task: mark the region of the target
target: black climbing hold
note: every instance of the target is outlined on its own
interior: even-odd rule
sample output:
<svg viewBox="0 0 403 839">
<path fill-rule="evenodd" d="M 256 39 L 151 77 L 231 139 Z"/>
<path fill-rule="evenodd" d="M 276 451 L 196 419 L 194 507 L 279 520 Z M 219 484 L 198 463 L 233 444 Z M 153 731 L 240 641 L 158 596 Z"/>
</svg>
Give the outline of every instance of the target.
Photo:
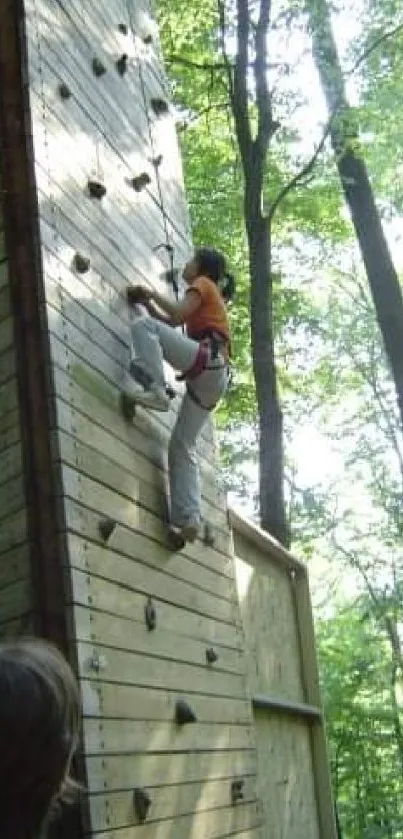
<svg viewBox="0 0 403 839">
<path fill-rule="evenodd" d="M 128 33 L 128 28 L 127 24 L 123 23 L 119 23 L 118 25 L 118 29 L 122 34 L 127 35 Z"/>
<path fill-rule="evenodd" d="M 156 97 L 150 99 L 150 104 L 154 112 L 157 116 L 161 116 L 165 114 L 169 111 L 169 106 L 166 100 L 162 98 Z"/>
<path fill-rule="evenodd" d="M 231 782 L 231 801 L 233 805 L 239 801 L 243 800 L 244 795 L 243 791 L 244 783 L 244 779 L 237 779 Z"/>
<path fill-rule="evenodd" d="M 106 188 L 102 182 L 94 178 L 88 180 L 88 187 L 89 193 L 91 198 L 94 198 L 99 200 L 103 198 L 107 192 Z"/>
<path fill-rule="evenodd" d="M 61 99 L 67 100 L 71 97 L 71 93 L 70 89 L 66 83 L 62 82 L 59 86 L 58 88 L 59 94 Z"/>
<path fill-rule="evenodd" d="M 179 287 L 178 286 L 179 273 L 178 269 L 173 268 L 175 269 L 170 269 L 166 270 L 163 274 L 163 277 L 167 283 L 171 285 L 175 288 Z"/>
<path fill-rule="evenodd" d="M 122 55 L 116 62 L 116 67 L 117 71 L 121 77 L 123 77 L 127 71 L 128 67 L 128 55 L 126 54 L 122 54 Z"/>
<path fill-rule="evenodd" d="M 149 43 L 150 45 L 153 41 L 153 37 L 151 33 L 150 33 L 143 35 L 143 42 L 148 45 Z"/>
<path fill-rule="evenodd" d="M 151 159 L 151 163 L 157 168 L 160 166 L 163 160 L 163 156 L 164 155 L 160 154 Z"/>
<path fill-rule="evenodd" d="M 218 660 L 218 656 L 214 649 L 214 648 L 211 647 L 206 649 L 206 659 L 208 664 L 213 664 Z"/>
<path fill-rule="evenodd" d="M 204 526 L 203 539 L 203 543 L 208 547 L 213 547 L 215 543 L 215 539 L 213 531 L 209 523 L 205 521 Z"/>
<path fill-rule="evenodd" d="M 145 610 L 145 620 L 148 631 L 153 631 L 156 627 L 157 620 L 156 615 L 156 610 L 155 605 L 151 597 L 149 597 L 146 603 Z"/>
<path fill-rule="evenodd" d="M 76 271 L 81 274 L 85 273 L 89 270 L 90 266 L 90 259 L 77 252 L 74 257 L 73 264 Z"/>
<path fill-rule="evenodd" d="M 104 541 L 108 540 L 113 532 L 116 526 L 116 521 L 110 518 L 103 518 L 99 523 L 99 531 L 101 536 Z"/>
<path fill-rule="evenodd" d="M 133 794 L 133 802 L 135 811 L 138 818 L 141 823 L 145 821 L 150 807 L 152 802 L 151 798 L 149 794 L 145 788 L 135 787 Z"/>
<path fill-rule="evenodd" d="M 151 178 L 147 172 L 142 172 L 139 176 L 134 177 L 130 180 L 130 184 L 135 191 L 139 192 L 143 190 L 147 185 L 151 183 Z"/>
<path fill-rule="evenodd" d="M 167 396 L 171 399 L 174 399 L 176 396 L 177 395 L 175 390 L 172 386 L 168 385 L 166 385 L 166 392 Z"/>
<path fill-rule="evenodd" d="M 96 77 L 100 77 L 106 73 L 107 72 L 106 68 L 100 60 L 96 57 L 94 57 L 92 63 L 92 68 L 93 72 Z"/>
<path fill-rule="evenodd" d="M 196 722 L 197 718 L 195 713 L 189 704 L 184 700 L 177 700 L 175 707 L 175 720 L 178 725 L 182 725 Z"/>
<path fill-rule="evenodd" d="M 131 399 L 123 392 L 120 397 L 120 406 L 121 412 L 125 420 L 129 422 L 132 421 L 135 415 L 135 404 L 132 399 Z"/>
</svg>

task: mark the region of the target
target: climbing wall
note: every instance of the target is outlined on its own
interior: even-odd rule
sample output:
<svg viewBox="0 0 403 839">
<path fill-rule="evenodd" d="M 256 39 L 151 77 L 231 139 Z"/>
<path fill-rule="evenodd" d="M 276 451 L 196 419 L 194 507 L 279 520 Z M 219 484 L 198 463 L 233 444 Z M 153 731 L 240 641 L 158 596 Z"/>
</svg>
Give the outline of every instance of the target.
<svg viewBox="0 0 403 839">
<path fill-rule="evenodd" d="M 14 343 L 14 324 L 10 296 L 9 262 L 6 250 L 3 211 L 0 200 L 0 468 L 0 638 L 29 629 L 31 608 L 31 586 L 26 521 L 26 509 L 24 485 L 18 390 L 16 366 L 16 353 Z M 3 195 L 0 173 L 0 196 Z"/>
<path fill-rule="evenodd" d="M 83 732 L 88 794 L 84 802 L 85 831 L 94 835 L 125 837 L 186 837 L 193 833 L 204 839 L 236 835 L 249 839 L 258 836 L 260 820 L 256 798 L 256 763 L 250 702 L 247 695 L 242 636 L 224 499 L 216 484 L 213 436 L 209 428 L 200 443 L 204 513 L 214 537 L 214 546 L 198 543 L 173 556 L 165 548 L 166 485 L 165 454 L 180 395 L 173 400 L 169 414 L 153 416 L 139 408 L 132 423 L 124 420 L 119 407 L 121 380 L 129 361 L 129 335 L 125 291 L 128 282 L 146 282 L 169 294 L 166 270 L 180 269 L 191 251 L 188 218 L 169 90 L 160 59 L 157 28 L 147 2 L 56 0 L 26 0 L 29 82 L 45 298 L 56 414 L 52 440 L 54 462 L 61 465 L 61 498 L 66 534 L 65 581 L 71 651 L 77 662 L 83 698 Z M 174 384 L 172 372 L 167 369 L 167 380 Z"/>
</svg>

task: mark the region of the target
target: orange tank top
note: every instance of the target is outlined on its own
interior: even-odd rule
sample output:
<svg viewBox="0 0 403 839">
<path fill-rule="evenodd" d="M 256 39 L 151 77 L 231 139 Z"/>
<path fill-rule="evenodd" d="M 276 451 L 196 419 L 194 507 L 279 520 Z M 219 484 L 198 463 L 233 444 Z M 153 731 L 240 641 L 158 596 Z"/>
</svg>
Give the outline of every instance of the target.
<svg viewBox="0 0 403 839">
<path fill-rule="evenodd" d="M 189 287 L 188 291 L 195 291 L 201 296 L 201 305 L 186 321 L 187 334 L 191 337 L 199 338 L 205 331 L 216 331 L 221 335 L 229 342 L 230 336 L 229 321 L 225 303 L 219 290 L 215 283 L 207 277 L 201 276 L 196 279 Z"/>
</svg>

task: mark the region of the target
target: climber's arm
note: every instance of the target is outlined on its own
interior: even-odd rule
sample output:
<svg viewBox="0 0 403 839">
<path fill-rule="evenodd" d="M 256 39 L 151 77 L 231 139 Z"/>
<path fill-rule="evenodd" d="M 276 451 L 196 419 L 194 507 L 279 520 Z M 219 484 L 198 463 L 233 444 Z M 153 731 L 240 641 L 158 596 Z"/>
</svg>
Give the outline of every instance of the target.
<svg viewBox="0 0 403 839">
<path fill-rule="evenodd" d="M 173 326 L 184 324 L 191 315 L 198 310 L 201 304 L 201 295 L 197 290 L 191 289 L 188 290 L 184 299 L 177 302 L 171 300 L 155 291 L 143 286 L 133 286 L 128 288 L 127 295 L 129 304 L 141 303 L 146 306 L 150 314 L 157 319 L 163 322 Z"/>
</svg>

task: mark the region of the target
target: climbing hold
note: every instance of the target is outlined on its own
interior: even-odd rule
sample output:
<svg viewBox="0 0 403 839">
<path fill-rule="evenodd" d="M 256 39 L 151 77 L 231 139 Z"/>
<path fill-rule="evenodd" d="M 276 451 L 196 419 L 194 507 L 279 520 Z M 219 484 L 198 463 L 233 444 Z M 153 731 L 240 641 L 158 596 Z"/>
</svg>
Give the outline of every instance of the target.
<svg viewBox="0 0 403 839">
<path fill-rule="evenodd" d="M 166 392 L 167 396 L 171 399 L 174 399 L 176 396 L 177 395 L 175 390 L 172 386 L 167 384 L 166 387 Z"/>
<path fill-rule="evenodd" d="M 151 178 L 147 172 L 143 172 L 137 176 L 132 178 L 129 182 L 130 184 L 136 192 L 140 192 L 151 182 Z"/>
<path fill-rule="evenodd" d="M 106 73 L 107 72 L 106 68 L 100 60 L 96 57 L 94 57 L 92 63 L 92 68 L 93 72 L 96 77 L 100 77 Z"/>
<path fill-rule="evenodd" d="M 203 539 L 203 543 L 208 547 L 213 547 L 215 543 L 215 539 L 213 531 L 209 523 L 205 521 L 204 526 Z"/>
<path fill-rule="evenodd" d="M 127 24 L 123 23 L 119 23 L 118 25 L 118 29 L 123 35 L 127 35 L 128 33 L 128 28 Z"/>
<path fill-rule="evenodd" d="M 126 54 L 122 54 L 122 55 L 116 62 L 116 67 L 117 71 L 121 77 L 123 77 L 127 71 L 128 67 L 128 55 Z"/>
<path fill-rule="evenodd" d="M 184 700 L 177 700 L 175 707 L 175 720 L 178 725 L 182 725 L 190 723 L 193 723 L 197 721 L 197 717 L 195 713 L 189 704 Z"/>
<path fill-rule="evenodd" d="M 148 45 L 152 43 L 153 41 L 153 37 L 151 33 L 148 33 L 143 36 L 143 42 Z"/>
<path fill-rule="evenodd" d="M 178 288 L 179 270 L 174 268 L 175 269 L 169 269 L 164 272 L 161 277 L 170 285 L 171 285 L 176 289 Z"/>
<path fill-rule="evenodd" d="M 157 620 L 156 617 L 156 609 L 153 601 L 151 597 L 149 597 L 146 603 L 145 610 L 145 620 L 148 631 L 153 631 L 156 627 Z"/>
<path fill-rule="evenodd" d="M 244 779 L 237 779 L 231 782 L 231 801 L 233 805 L 239 801 L 243 800 L 244 795 L 243 791 L 244 783 Z"/>
<path fill-rule="evenodd" d="M 59 84 L 58 91 L 61 99 L 67 100 L 71 97 L 71 93 L 70 89 L 66 83 L 63 82 Z"/>
<path fill-rule="evenodd" d="M 152 158 L 151 158 L 150 162 L 154 165 L 155 168 L 158 168 L 161 164 L 163 160 L 163 156 L 164 155 L 160 154 L 156 156 Z"/>
<path fill-rule="evenodd" d="M 164 99 L 157 97 L 150 99 L 150 104 L 154 112 L 157 116 L 161 116 L 165 114 L 169 111 L 169 107 L 168 103 Z"/>
<path fill-rule="evenodd" d="M 215 651 L 214 648 L 211 647 L 206 649 L 206 659 L 208 664 L 214 664 L 218 659 L 218 655 Z"/>
<path fill-rule="evenodd" d="M 151 798 L 149 794 L 145 788 L 135 787 L 133 794 L 133 802 L 135 811 L 138 818 L 142 824 L 146 819 L 148 811 L 152 802 Z"/>
<path fill-rule="evenodd" d="M 135 405 L 133 401 L 127 394 L 123 392 L 120 396 L 120 406 L 121 412 L 123 416 L 126 421 L 131 422 L 135 415 Z"/>
<path fill-rule="evenodd" d="M 106 188 L 102 182 L 96 178 L 88 179 L 88 187 L 89 193 L 91 198 L 94 198 L 99 200 L 103 198 L 107 192 Z"/>
<path fill-rule="evenodd" d="M 110 518 L 105 518 L 100 521 L 98 526 L 100 534 L 103 540 L 106 541 L 109 539 L 114 530 L 116 526 L 116 521 Z"/>
<path fill-rule="evenodd" d="M 74 257 L 73 261 L 73 265 L 76 271 L 81 274 L 85 273 L 89 270 L 90 266 L 90 259 L 77 252 Z"/>
<path fill-rule="evenodd" d="M 107 662 L 105 657 L 99 654 L 98 650 L 94 650 L 94 651 L 88 662 L 88 665 L 90 669 L 97 673 L 106 668 Z"/>
</svg>

